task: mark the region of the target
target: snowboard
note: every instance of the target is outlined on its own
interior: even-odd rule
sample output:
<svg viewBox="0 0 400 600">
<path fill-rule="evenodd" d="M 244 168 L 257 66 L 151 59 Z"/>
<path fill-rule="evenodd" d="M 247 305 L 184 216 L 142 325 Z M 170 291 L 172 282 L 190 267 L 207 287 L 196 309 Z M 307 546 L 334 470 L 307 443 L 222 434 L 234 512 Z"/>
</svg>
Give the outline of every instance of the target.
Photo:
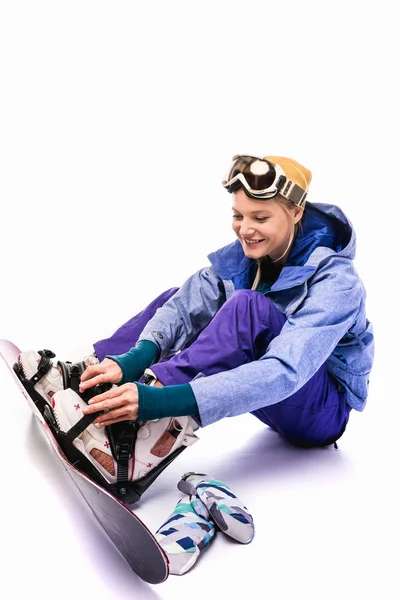
<svg viewBox="0 0 400 600">
<path fill-rule="evenodd" d="M 7 340 L 0 339 L 0 356 L 5 362 L 9 369 L 16 384 L 28 403 L 43 432 L 50 442 L 54 452 L 114 545 L 137 575 L 146 582 L 153 584 L 161 583 L 167 579 L 169 573 L 168 560 L 164 552 L 151 532 L 133 511 L 125 503 L 103 487 L 86 473 L 76 466 L 76 463 L 81 464 L 79 460 L 75 461 L 65 455 L 63 448 L 64 444 L 53 425 L 49 407 L 49 414 L 42 414 L 32 396 L 28 392 L 15 371 L 14 366 L 17 362 L 20 351 L 13 343 Z"/>
</svg>

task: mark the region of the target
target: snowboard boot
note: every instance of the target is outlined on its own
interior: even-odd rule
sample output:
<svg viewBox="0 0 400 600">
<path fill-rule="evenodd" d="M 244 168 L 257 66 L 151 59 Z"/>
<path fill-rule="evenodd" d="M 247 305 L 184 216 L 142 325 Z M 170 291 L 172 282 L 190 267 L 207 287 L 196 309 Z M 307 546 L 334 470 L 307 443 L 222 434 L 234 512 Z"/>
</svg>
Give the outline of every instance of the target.
<svg viewBox="0 0 400 600">
<path fill-rule="evenodd" d="M 109 485 L 117 484 L 116 489 L 118 493 L 122 486 L 121 481 L 128 483 L 139 481 L 136 487 L 139 497 L 170 462 L 175 459 L 184 448 L 195 443 L 198 439 L 194 432 L 200 426 L 189 416 L 170 417 L 144 422 L 125 421 L 104 428 L 92 422 L 98 415 L 83 415 L 82 411 L 90 397 L 111 388 L 113 384 L 102 384 L 79 394 L 80 377 L 86 367 L 99 362 L 95 355 L 91 355 L 81 362 L 75 364 L 58 361 L 56 367 L 50 360 L 56 356 L 49 350 L 36 351 L 30 350 L 19 355 L 16 371 L 30 394 L 39 394 L 39 402 L 35 402 L 42 413 L 48 414 L 50 405 L 55 427 L 66 441 L 66 453 L 68 458 L 68 444 L 73 445 L 95 468 Z M 149 369 L 145 378 L 147 385 L 154 385 L 156 378 Z"/>
<path fill-rule="evenodd" d="M 38 352 L 34 350 L 30 350 L 21 353 L 18 358 L 18 366 L 24 378 L 34 383 L 34 388 L 51 406 L 51 401 L 54 394 L 61 390 L 71 387 L 76 390 L 79 385 L 80 376 L 87 367 L 100 362 L 95 354 L 88 356 L 82 362 L 74 364 L 70 362 L 63 362 L 59 361 L 55 366 L 50 359 L 55 357 L 54 353 L 48 350 L 43 350 Z"/>
<path fill-rule="evenodd" d="M 73 444 L 96 468 L 108 483 L 114 483 L 117 479 L 117 473 L 116 462 L 113 457 L 109 440 L 105 428 L 92 423 L 90 424 L 80 433 L 73 439 Z M 58 429 L 72 437 L 71 433 L 73 429 L 84 417 L 82 409 L 86 407 L 86 403 L 82 399 L 73 389 L 65 389 L 58 392 L 53 396 L 51 402 L 52 410 Z M 132 464 L 129 464 L 128 480 L 132 479 Z"/>
<path fill-rule="evenodd" d="M 137 424 L 132 453 L 127 465 L 127 482 L 135 481 L 146 476 L 162 462 L 183 446 L 188 446 L 194 444 L 198 439 L 193 430 L 193 420 L 189 416 L 160 419 Z M 109 484 L 117 483 L 118 476 L 118 461 L 114 458 L 112 450 L 118 444 L 111 439 L 113 426 L 109 427 L 102 427 L 95 424 L 89 424 L 74 440 L 74 445 L 100 472 Z M 71 389 L 66 389 L 55 393 L 52 399 L 52 405 L 53 413 L 59 429 L 66 433 L 70 432 L 84 417 L 81 409 L 85 407 L 85 403 L 78 394 Z M 131 422 L 125 422 L 128 431 Z"/>
</svg>

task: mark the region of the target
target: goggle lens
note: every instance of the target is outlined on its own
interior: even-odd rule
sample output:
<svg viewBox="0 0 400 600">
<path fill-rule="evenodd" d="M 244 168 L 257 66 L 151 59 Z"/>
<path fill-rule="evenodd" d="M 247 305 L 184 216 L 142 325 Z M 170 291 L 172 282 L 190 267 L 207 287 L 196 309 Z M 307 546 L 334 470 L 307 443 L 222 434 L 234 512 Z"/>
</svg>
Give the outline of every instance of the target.
<svg viewBox="0 0 400 600">
<path fill-rule="evenodd" d="M 237 175 L 242 174 L 245 178 L 250 188 L 259 191 L 267 189 L 274 185 L 277 176 L 276 171 L 273 165 L 265 160 L 260 159 L 252 156 L 239 156 L 233 163 L 225 179 L 226 182 L 232 181 Z"/>
</svg>

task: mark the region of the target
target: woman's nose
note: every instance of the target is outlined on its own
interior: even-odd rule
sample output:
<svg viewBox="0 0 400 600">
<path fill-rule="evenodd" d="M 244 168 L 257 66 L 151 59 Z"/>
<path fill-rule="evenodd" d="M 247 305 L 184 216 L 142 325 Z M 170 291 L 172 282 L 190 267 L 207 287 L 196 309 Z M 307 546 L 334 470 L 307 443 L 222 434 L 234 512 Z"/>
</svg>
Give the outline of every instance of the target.
<svg viewBox="0 0 400 600">
<path fill-rule="evenodd" d="M 240 235 L 245 236 L 249 234 L 250 233 L 255 231 L 253 226 L 248 221 L 244 220 L 241 223 L 239 233 L 240 231 Z"/>
</svg>

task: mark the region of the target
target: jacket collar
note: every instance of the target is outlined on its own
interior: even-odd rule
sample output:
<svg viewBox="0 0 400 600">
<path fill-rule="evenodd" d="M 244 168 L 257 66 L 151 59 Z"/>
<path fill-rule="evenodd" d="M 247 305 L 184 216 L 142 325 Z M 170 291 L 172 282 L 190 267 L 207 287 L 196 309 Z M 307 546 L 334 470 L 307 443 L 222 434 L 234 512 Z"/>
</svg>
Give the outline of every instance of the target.
<svg viewBox="0 0 400 600">
<path fill-rule="evenodd" d="M 270 291 L 276 291 L 297 285 L 309 278 L 317 268 L 320 261 L 320 253 L 315 253 L 316 249 L 320 247 L 327 248 L 334 252 L 353 258 L 355 253 L 355 234 L 351 224 L 339 207 L 333 205 L 307 202 L 302 222 L 302 226 L 298 233 L 284 268 Z M 233 280 L 236 288 L 242 287 L 246 288 L 250 287 L 250 272 L 256 261 L 247 257 L 244 253 L 240 240 L 236 241 L 210 254 L 208 258 L 218 274 L 223 279 Z"/>
</svg>

